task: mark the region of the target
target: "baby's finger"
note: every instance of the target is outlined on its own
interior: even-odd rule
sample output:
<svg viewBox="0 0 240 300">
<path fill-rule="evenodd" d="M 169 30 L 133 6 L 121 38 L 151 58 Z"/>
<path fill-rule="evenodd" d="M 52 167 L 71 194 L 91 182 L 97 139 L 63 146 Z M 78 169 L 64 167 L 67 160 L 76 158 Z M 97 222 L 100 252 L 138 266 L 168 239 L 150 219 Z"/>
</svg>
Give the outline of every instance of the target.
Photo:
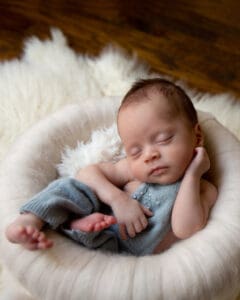
<svg viewBox="0 0 240 300">
<path fill-rule="evenodd" d="M 136 236 L 136 234 L 135 230 L 134 225 L 130 223 L 130 224 L 127 225 L 127 230 L 128 236 L 132 238 Z"/>
<path fill-rule="evenodd" d="M 144 229 L 148 226 L 148 221 L 146 217 L 145 216 L 140 219 L 142 226 L 143 230 Z"/>
<path fill-rule="evenodd" d="M 153 212 L 148 208 L 142 205 L 142 207 L 144 214 L 148 216 L 149 217 L 153 216 Z"/>
<path fill-rule="evenodd" d="M 122 240 L 127 240 L 126 228 L 124 224 L 119 224 L 119 233 Z"/>
<path fill-rule="evenodd" d="M 135 233 L 139 233 L 145 228 L 142 224 L 141 220 L 139 221 L 137 221 L 134 223 Z"/>
</svg>

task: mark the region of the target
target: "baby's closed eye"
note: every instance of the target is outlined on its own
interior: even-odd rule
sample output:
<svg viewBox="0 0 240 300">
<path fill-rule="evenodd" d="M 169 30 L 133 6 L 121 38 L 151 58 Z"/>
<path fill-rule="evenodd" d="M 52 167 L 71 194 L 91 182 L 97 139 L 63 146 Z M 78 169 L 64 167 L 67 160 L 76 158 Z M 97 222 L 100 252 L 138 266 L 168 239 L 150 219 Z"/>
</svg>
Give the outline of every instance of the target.
<svg viewBox="0 0 240 300">
<path fill-rule="evenodd" d="M 141 152 L 141 148 L 137 146 L 133 147 L 128 150 L 128 155 L 132 156 L 136 156 L 140 154 Z"/>
<path fill-rule="evenodd" d="M 170 142 L 173 137 L 173 135 L 171 134 L 162 134 L 158 136 L 157 136 L 155 140 L 155 143 L 162 144 L 164 144 Z"/>
</svg>

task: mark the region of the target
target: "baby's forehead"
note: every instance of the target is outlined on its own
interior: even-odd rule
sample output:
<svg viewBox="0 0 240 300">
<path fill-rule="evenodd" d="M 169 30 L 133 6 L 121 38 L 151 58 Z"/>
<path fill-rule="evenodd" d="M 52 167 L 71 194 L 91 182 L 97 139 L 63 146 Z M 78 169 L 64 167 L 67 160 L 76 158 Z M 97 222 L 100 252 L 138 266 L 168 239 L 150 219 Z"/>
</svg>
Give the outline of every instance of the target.
<svg viewBox="0 0 240 300">
<path fill-rule="evenodd" d="M 139 108 L 142 113 L 144 114 L 145 109 L 151 109 L 156 113 L 158 114 L 160 118 L 168 117 L 169 118 L 176 117 L 179 113 L 179 111 L 177 107 L 174 102 L 169 99 L 163 94 L 158 93 L 154 91 L 148 91 L 150 92 L 144 94 L 131 96 L 131 99 L 119 108 L 117 121 L 124 119 L 125 116 L 134 115 L 135 111 Z"/>
</svg>

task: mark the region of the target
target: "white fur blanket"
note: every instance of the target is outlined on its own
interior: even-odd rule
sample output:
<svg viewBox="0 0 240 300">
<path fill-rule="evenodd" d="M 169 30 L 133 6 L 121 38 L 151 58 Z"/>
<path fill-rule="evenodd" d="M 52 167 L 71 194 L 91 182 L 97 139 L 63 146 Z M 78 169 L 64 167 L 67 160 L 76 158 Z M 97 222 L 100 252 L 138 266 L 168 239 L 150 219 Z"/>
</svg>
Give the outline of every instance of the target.
<svg viewBox="0 0 240 300">
<path fill-rule="evenodd" d="M 129 57 L 119 50 L 108 47 L 96 58 L 78 54 L 68 47 L 64 36 L 56 29 L 52 34 L 52 40 L 42 41 L 35 38 L 26 41 L 23 54 L 20 60 L 14 60 L 1 63 L 0 68 L 0 107 L 1 111 L 0 118 L 0 155 L 2 160 L 16 138 L 37 122 L 66 104 L 79 103 L 84 106 L 92 99 L 101 99 L 105 96 L 116 96 L 117 102 L 137 78 L 155 76 L 149 73 L 147 66 L 138 61 L 136 57 Z M 230 94 L 218 95 L 200 94 L 195 91 L 187 89 L 196 107 L 201 110 L 211 112 L 221 123 L 227 127 L 240 139 L 240 104 Z M 28 299 L 26 294 L 5 268 L 1 275 L 2 287 L 0 293 L 0 299 Z M 103 105 L 110 105 L 107 98 L 103 100 Z M 1 209 L 7 204 L 1 202 Z M 1 239 L 5 239 L 2 234 Z M 178 83 L 185 86 L 182 82 Z M 8 289 L 11 284 L 12 288 Z"/>
</svg>

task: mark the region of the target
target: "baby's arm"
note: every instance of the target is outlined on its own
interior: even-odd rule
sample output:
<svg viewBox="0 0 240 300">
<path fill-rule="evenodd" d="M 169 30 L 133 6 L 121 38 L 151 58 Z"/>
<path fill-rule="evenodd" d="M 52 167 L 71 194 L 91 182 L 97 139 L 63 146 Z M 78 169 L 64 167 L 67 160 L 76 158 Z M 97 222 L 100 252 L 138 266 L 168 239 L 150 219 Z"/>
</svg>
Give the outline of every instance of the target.
<svg viewBox="0 0 240 300">
<path fill-rule="evenodd" d="M 214 205 L 217 197 L 217 190 L 215 186 L 209 182 L 201 178 L 204 173 L 210 168 L 210 162 L 207 153 L 203 147 L 198 147 L 196 150 L 196 154 L 191 163 L 187 169 L 182 181 L 172 212 L 172 226 L 174 234 L 180 239 L 184 239 L 189 237 L 199 230 L 201 230 L 206 225 L 211 207 Z"/>
<path fill-rule="evenodd" d="M 104 163 L 91 165 L 79 171 L 76 177 L 78 180 L 88 185 L 95 193 L 100 200 L 111 207 L 119 225 L 120 234 L 123 239 L 127 239 L 126 230 L 130 237 L 134 237 L 138 233 L 145 229 L 148 224 L 146 216 L 151 216 L 152 214 L 149 210 L 128 196 L 126 192 L 122 191 L 121 189 L 125 184 L 133 179 L 128 166 L 126 159 L 124 159 L 115 164 L 109 163 Z"/>
</svg>

